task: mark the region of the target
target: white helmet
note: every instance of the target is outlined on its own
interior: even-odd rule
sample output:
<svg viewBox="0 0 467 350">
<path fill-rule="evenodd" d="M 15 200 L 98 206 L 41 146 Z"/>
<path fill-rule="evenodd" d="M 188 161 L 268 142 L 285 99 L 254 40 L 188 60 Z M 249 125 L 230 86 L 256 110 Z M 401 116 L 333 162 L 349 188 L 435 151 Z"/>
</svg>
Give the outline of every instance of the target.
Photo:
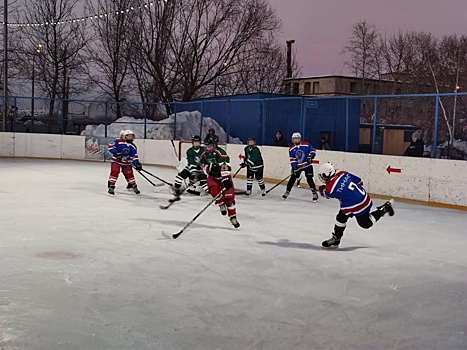
<svg viewBox="0 0 467 350">
<path fill-rule="evenodd" d="M 127 138 L 127 136 L 131 135 L 134 137 L 130 140 L 133 140 L 135 137 L 135 135 L 133 131 L 128 129 L 127 130 L 123 130 L 122 132 L 123 134 L 122 138 L 123 138 L 128 141 Z"/>
<path fill-rule="evenodd" d="M 127 130 L 121 130 L 120 135 L 121 138 L 124 138 L 125 134 L 125 131 Z"/>
<path fill-rule="evenodd" d="M 301 139 L 301 134 L 298 132 L 294 132 L 292 135 L 292 139 L 297 138 Z"/>
<path fill-rule="evenodd" d="M 330 162 L 326 162 L 319 166 L 318 171 L 318 176 L 320 180 L 324 183 L 325 183 L 331 179 L 336 173 L 336 169 L 334 165 Z"/>
</svg>

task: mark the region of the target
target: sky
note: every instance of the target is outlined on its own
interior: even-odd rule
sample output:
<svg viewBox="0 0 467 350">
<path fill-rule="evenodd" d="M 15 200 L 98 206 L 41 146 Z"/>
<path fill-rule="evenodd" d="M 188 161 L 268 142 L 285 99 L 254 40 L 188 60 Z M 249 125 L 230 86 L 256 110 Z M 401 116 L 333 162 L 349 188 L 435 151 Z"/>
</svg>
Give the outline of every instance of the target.
<svg viewBox="0 0 467 350">
<path fill-rule="evenodd" d="M 284 41 L 293 39 L 299 65 L 302 67 L 302 76 L 337 74 L 349 74 L 344 65 L 345 56 L 340 53 L 350 37 L 352 25 L 364 19 L 370 24 L 374 24 L 380 33 L 391 33 L 398 30 L 407 31 L 422 31 L 429 32 L 438 37 L 455 33 L 467 35 L 467 0 L 268 0 L 283 23 L 283 29 L 278 39 L 286 45 Z"/>
<path fill-rule="evenodd" d="M 140 196 L 125 189 L 126 181 L 119 175 L 115 197 L 106 193 L 110 164 L 101 162 L 19 159 L 2 159 L 0 194 L 6 204 L 0 212 L 0 343 L 4 349 L 64 350 L 86 349 L 191 350 L 235 349 L 300 350 L 436 349 L 453 350 L 467 349 L 467 293 L 465 273 L 467 242 L 463 228 L 467 225 L 466 212 L 397 202 L 394 217 L 384 217 L 368 230 L 361 229 L 354 219 L 350 219 L 339 249 L 330 251 L 321 249 L 321 241 L 330 238 L 339 204 L 337 200 L 321 198 L 312 204 L 310 190 L 295 187 L 286 202 L 280 198 L 286 186 L 279 186 L 264 197 L 260 196 L 256 182 L 251 197 L 236 196 L 239 229 L 234 229 L 216 206 L 211 206 L 176 240 L 163 239 L 162 232 L 177 233 L 210 201 L 208 196 L 184 196 L 168 210 L 158 209 L 172 196 L 166 186 L 154 187 L 136 173 Z M 175 178 L 176 170 L 145 165 L 145 169 L 171 182 Z M 245 189 L 245 179 L 235 178 L 236 188 Z M 373 199 L 378 206 L 383 200 Z"/>
</svg>

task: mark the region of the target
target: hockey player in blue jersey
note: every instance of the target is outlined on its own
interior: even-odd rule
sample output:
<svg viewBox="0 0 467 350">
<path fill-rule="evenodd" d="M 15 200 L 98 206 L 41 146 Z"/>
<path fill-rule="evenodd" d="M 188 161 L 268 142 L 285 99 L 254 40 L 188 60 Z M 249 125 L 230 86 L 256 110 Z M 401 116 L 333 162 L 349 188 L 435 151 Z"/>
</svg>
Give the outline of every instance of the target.
<svg viewBox="0 0 467 350">
<path fill-rule="evenodd" d="M 302 172 L 303 171 L 305 173 L 306 179 L 312 193 L 313 202 L 318 201 L 318 195 L 313 178 L 313 170 L 312 161 L 316 155 L 316 151 L 314 147 L 307 142 L 301 140 L 301 133 L 295 132 L 292 136 L 292 145 L 289 149 L 289 154 L 292 174 L 287 184 L 286 191 L 283 195 L 283 200 L 288 197 L 295 182 Z"/>
<path fill-rule="evenodd" d="M 382 217 L 387 213 L 390 217 L 394 215 L 393 203 L 392 199 L 380 206 L 372 212 L 370 212 L 372 205 L 372 200 L 363 187 L 363 181 L 357 176 L 345 171 L 336 172 L 335 166 L 328 162 L 321 165 L 318 170 L 318 177 L 326 185 L 321 185 L 318 190 L 323 197 L 339 199 L 340 203 L 340 210 L 337 215 L 333 233 L 331 238 L 321 243 L 324 248 L 338 248 L 345 229 L 347 220 L 351 217 L 355 216 L 358 224 L 363 228 L 367 229 L 371 227 Z"/>
<path fill-rule="evenodd" d="M 120 171 L 121 170 L 128 183 L 127 189 L 131 189 L 137 194 L 141 194 L 135 182 L 133 171 L 133 167 L 139 171 L 142 169 L 142 165 L 139 161 L 136 146 L 133 142 L 135 138 L 134 132 L 130 130 L 122 130 L 120 134 L 120 138 L 116 140 L 108 146 L 108 151 L 112 154 L 111 165 L 111 170 L 108 181 L 108 193 L 114 195 L 115 193 L 115 187 Z"/>
</svg>

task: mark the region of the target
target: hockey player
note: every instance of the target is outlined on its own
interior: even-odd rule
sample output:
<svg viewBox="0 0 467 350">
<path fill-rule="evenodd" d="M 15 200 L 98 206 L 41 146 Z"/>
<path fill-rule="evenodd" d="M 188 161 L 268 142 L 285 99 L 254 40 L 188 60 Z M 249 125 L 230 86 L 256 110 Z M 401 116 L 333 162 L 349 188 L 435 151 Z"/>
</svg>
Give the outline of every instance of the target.
<svg viewBox="0 0 467 350">
<path fill-rule="evenodd" d="M 111 170 L 108 182 L 108 193 L 114 195 L 115 193 L 115 187 L 120 171 L 121 170 L 128 183 L 127 189 L 132 189 L 137 194 L 141 194 L 136 184 L 132 168 L 134 167 L 137 171 L 142 169 L 142 165 L 139 161 L 137 153 L 137 147 L 133 142 L 135 138 L 134 132 L 130 130 L 123 130 L 120 134 L 120 138 L 115 140 L 112 144 L 109 144 L 108 149 L 112 155 L 111 164 Z"/>
<path fill-rule="evenodd" d="M 266 196 L 266 191 L 263 176 L 264 165 L 260 149 L 256 145 L 256 140 L 253 136 L 247 139 L 248 145 L 244 149 L 244 161 L 239 165 L 243 168 L 247 167 L 247 190 L 245 195 L 249 196 L 252 192 L 253 180 L 255 177 L 261 190 L 262 196 Z"/>
<path fill-rule="evenodd" d="M 205 150 L 205 148 L 201 146 L 201 140 L 200 136 L 196 135 L 192 137 L 192 147 L 187 150 L 186 153 L 187 164 L 185 168 L 180 172 L 177 175 L 174 182 L 173 191 L 175 197 L 177 197 L 173 199 L 178 200 L 181 193 L 181 187 L 184 180 L 188 178 L 194 183 L 198 182 L 204 191 L 208 192 L 207 181 L 207 176 L 203 172 L 200 162 L 201 156 Z M 202 193 L 193 189 L 188 189 L 187 192 L 191 194 L 198 195 Z"/>
<path fill-rule="evenodd" d="M 289 149 L 289 154 L 292 174 L 287 184 L 286 191 L 283 195 L 283 200 L 288 197 L 295 182 L 302 172 L 303 171 L 305 173 L 306 179 L 312 193 L 312 199 L 315 203 L 318 199 L 318 195 L 313 178 L 313 172 L 312 161 L 316 155 L 316 151 L 314 147 L 307 142 L 301 140 L 301 133 L 295 132 L 292 136 L 292 145 Z"/>
<path fill-rule="evenodd" d="M 339 245 L 345 230 L 347 221 L 351 217 L 355 216 L 358 224 L 363 228 L 367 229 L 371 227 L 383 216 L 387 213 L 390 217 L 394 215 L 393 200 L 388 201 L 370 213 L 372 205 L 372 200 L 363 187 L 363 183 L 360 177 L 342 170 L 336 173 L 336 167 L 331 163 L 328 162 L 321 165 L 318 170 L 318 177 L 325 185 L 319 186 L 319 191 L 322 196 L 329 198 L 337 198 L 340 202 L 340 209 L 337 215 L 333 233 L 331 238 L 322 242 L 323 248 L 337 248 Z"/>
<path fill-rule="evenodd" d="M 206 174 L 208 175 L 207 180 L 208 189 L 211 196 L 216 197 L 224 188 L 224 191 L 220 197 L 216 200 L 216 203 L 219 207 L 222 215 L 228 215 L 232 225 L 237 229 L 240 225 L 236 217 L 235 198 L 235 191 L 231 174 L 230 160 L 229 157 L 223 149 L 216 146 L 214 139 L 207 139 L 205 143 L 206 150 L 201 157 L 201 163 Z"/>
</svg>

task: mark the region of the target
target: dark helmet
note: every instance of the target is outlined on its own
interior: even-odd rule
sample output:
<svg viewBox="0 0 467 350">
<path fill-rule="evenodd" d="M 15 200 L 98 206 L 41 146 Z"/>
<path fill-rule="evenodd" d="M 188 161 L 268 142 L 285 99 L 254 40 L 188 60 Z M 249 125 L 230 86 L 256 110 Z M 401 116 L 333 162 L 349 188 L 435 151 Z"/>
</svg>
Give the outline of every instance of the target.
<svg viewBox="0 0 467 350">
<path fill-rule="evenodd" d="M 197 141 L 201 142 L 201 137 L 197 135 L 193 135 L 191 140 L 192 142 Z"/>
<path fill-rule="evenodd" d="M 249 137 L 247 141 L 254 141 L 256 144 L 256 138 L 254 137 Z"/>
<path fill-rule="evenodd" d="M 215 134 L 215 129 L 214 128 L 210 128 L 208 131 L 209 134 Z"/>
<path fill-rule="evenodd" d="M 215 142 L 214 138 L 210 138 L 212 137 L 208 138 L 205 142 L 205 146 L 211 145 L 216 146 L 216 140 Z"/>
</svg>

